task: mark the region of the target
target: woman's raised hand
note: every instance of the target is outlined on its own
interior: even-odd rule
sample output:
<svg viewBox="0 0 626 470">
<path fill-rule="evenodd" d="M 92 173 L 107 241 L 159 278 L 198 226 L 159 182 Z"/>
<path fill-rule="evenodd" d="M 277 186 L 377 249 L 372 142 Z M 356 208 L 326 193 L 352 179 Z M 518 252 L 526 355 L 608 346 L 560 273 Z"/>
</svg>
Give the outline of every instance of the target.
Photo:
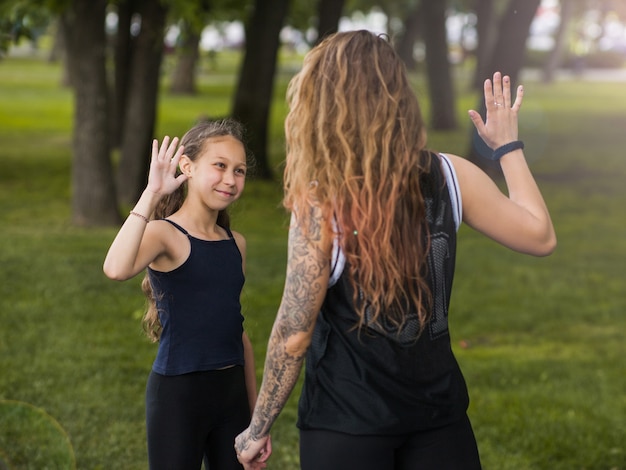
<svg viewBox="0 0 626 470">
<path fill-rule="evenodd" d="M 479 135 L 490 148 L 494 149 L 518 139 L 518 114 L 523 98 L 523 86 L 518 86 L 515 100 L 512 104 L 511 81 L 509 76 L 503 76 L 499 71 L 493 74 L 493 80 L 487 79 L 484 84 L 484 95 L 486 107 L 486 119 L 484 123 L 479 113 L 473 110 L 469 111 L 470 118 L 475 126 Z"/>
<path fill-rule="evenodd" d="M 160 147 L 157 139 L 153 139 L 152 150 L 152 155 L 148 179 L 147 190 L 162 196 L 169 194 L 175 191 L 187 178 L 185 174 L 176 175 L 179 161 L 183 154 L 184 150 L 184 146 L 178 146 L 179 140 L 176 136 L 170 141 L 169 136 L 165 136 Z"/>
</svg>

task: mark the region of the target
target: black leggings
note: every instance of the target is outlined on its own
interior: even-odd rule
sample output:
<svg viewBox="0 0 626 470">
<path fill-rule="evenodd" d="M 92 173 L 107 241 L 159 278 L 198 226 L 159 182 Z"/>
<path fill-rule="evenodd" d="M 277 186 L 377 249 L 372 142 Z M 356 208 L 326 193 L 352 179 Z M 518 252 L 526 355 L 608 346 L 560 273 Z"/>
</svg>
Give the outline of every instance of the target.
<svg viewBox="0 0 626 470">
<path fill-rule="evenodd" d="M 146 394 L 146 416 L 149 464 L 150 470 L 200 470 L 204 455 L 210 469 L 229 470 L 233 469 L 241 470 L 242 466 L 238 463 L 234 449 L 234 438 L 249 424 L 250 416 L 243 367 L 237 366 L 228 369 L 193 373 L 175 376 L 165 376 L 152 372 L 148 379 Z"/>
<path fill-rule="evenodd" d="M 358 436 L 323 430 L 300 430 L 300 458 L 302 470 L 344 470 L 348 469 L 375 470 L 480 470 L 481 466 L 475 439 L 469 419 L 466 417 L 460 421 L 442 428 L 399 436 Z"/>
</svg>

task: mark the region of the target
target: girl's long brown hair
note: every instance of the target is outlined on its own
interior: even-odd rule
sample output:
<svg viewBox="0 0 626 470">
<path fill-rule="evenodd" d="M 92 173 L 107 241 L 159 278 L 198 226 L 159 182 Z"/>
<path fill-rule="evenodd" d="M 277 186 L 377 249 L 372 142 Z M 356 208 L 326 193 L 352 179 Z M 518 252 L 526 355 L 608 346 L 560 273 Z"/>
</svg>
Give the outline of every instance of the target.
<svg viewBox="0 0 626 470">
<path fill-rule="evenodd" d="M 313 204 L 321 206 L 326 230 L 333 230 L 331 221 L 336 219 L 339 244 L 345 254 L 359 319 L 358 326 L 388 322 L 400 330 L 405 323 L 407 302 L 416 308 L 422 330 L 430 315 L 430 289 L 425 280 L 428 238 L 424 202 L 420 186 L 420 176 L 430 171 L 429 158 L 423 150 L 426 142 L 426 132 L 419 105 L 408 79 L 404 64 L 386 39 L 366 31 L 351 31 L 331 35 L 306 55 L 302 69 L 290 82 L 287 95 L 290 108 L 285 125 L 287 148 L 284 205 L 307 228 L 308 208 Z"/>
<path fill-rule="evenodd" d="M 190 160 L 195 161 L 203 152 L 208 139 L 216 137 L 231 136 L 240 141 L 246 149 L 246 157 L 248 161 L 247 169 L 250 170 L 253 166 L 253 157 L 249 152 L 246 146 L 243 126 L 237 121 L 230 118 L 220 120 L 200 121 L 185 134 L 180 141 L 180 145 L 184 146 L 184 153 Z M 147 300 L 147 309 L 143 318 L 143 328 L 150 340 L 154 342 L 159 340 L 162 328 L 159 318 L 154 294 L 147 271 L 142 281 L 142 288 Z M 185 182 L 177 190 L 160 201 L 152 215 L 153 219 L 164 219 L 180 209 L 186 197 L 187 186 Z M 218 211 L 217 224 L 225 228 L 230 228 L 230 217 L 226 210 Z M 176 175 L 180 174 L 179 168 Z"/>
</svg>

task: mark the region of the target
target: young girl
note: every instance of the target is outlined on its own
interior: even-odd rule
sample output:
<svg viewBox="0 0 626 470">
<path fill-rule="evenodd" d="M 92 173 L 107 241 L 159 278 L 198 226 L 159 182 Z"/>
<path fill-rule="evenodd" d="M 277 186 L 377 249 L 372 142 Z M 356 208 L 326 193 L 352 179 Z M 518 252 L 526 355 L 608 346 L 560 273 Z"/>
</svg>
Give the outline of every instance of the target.
<svg viewBox="0 0 626 470">
<path fill-rule="evenodd" d="M 150 469 L 200 469 L 204 457 L 211 469 L 240 469 L 232 445 L 235 435 L 245 428 L 256 399 L 255 369 L 251 344 L 242 327 L 240 295 L 244 283 L 245 241 L 242 235 L 230 230 L 226 208 L 241 196 L 248 166 L 242 126 L 232 119 L 216 122 L 202 122 L 187 132 L 182 139 L 165 137 L 161 146 L 154 140 L 147 186 L 114 240 L 104 262 L 104 273 L 113 280 L 127 280 L 148 268 L 143 285 L 150 303 L 143 323 L 152 341 L 159 341 L 159 348 L 148 381 L 146 395 L 146 420 Z"/>
</svg>

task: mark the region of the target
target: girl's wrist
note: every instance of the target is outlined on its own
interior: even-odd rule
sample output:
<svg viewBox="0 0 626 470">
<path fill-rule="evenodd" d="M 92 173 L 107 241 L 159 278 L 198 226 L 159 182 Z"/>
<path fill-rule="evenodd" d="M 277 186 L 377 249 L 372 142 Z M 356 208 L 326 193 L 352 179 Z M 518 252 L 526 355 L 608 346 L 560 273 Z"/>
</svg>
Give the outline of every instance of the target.
<svg viewBox="0 0 626 470">
<path fill-rule="evenodd" d="M 146 187 L 143 192 L 137 204 L 138 204 L 144 201 L 148 202 L 149 204 L 153 205 L 153 209 L 157 204 L 162 199 L 163 195 Z"/>
<path fill-rule="evenodd" d="M 146 194 L 160 198 L 163 196 L 157 191 L 155 191 L 151 189 L 147 186 L 144 190 L 143 193 Z"/>
<path fill-rule="evenodd" d="M 162 197 L 163 196 L 159 194 L 146 188 L 141 195 L 139 199 L 133 208 L 130 212 L 133 215 L 140 215 L 142 218 L 149 219 L 152 214 L 157 206 Z"/>
</svg>

